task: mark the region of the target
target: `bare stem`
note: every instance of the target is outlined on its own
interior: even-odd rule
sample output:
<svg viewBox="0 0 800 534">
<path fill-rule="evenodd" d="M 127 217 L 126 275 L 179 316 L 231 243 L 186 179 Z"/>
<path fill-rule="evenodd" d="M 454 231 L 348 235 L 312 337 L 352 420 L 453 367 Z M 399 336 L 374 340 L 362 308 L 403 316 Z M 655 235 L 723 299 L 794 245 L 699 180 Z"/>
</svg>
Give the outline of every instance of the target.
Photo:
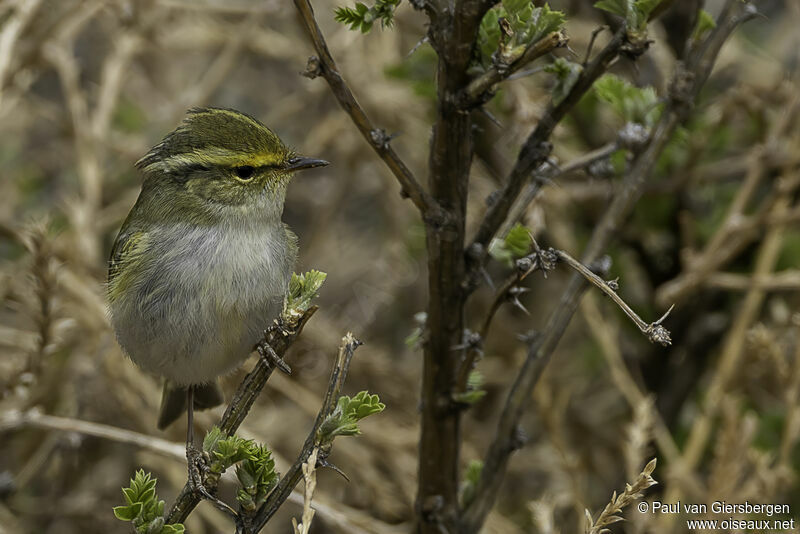
<svg viewBox="0 0 800 534">
<path fill-rule="evenodd" d="M 347 333 L 343 338 L 336 360 L 332 369 L 322 407 L 297 459 L 283 476 L 275 489 L 271 492 L 266 501 L 255 515 L 252 521 L 252 532 L 259 532 L 290 495 L 303 476 L 303 465 L 314 451 L 319 451 L 319 456 L 316 461 L 317 466 L 323 465 L 331 447 L 322 447 L 319 438 L 319 430 L 326 418 L 334 411 L 345 381 L 354 352 L 362 344 L 351 333 Z"/>
<path fill-rule="evenodd" d="M 580 262 L 572 257 L 567 253 L 561 250 L 551 249 L 554 254 L 582 276 L 588 281 L 597 287 L 615 302 L 622 310 L 648 338 L 652 342 L 656 342 L 664 346 L 668 346 L 671 344 L 670 333 L 661 323 L 668 317 L 674 306 L 670 307 L 668 311 L 658 320 L 649 324 L 642 320 L 636 313 L 617 293 L 612 284 L 604 280 Z"/>
<path fill-rule="evenodd" d="M 420 185 L 409 168 L 405 164 L 390 145 L 390 136 L 372 123 L 356 100 L 352 92 L 339 72 L 322 33 L 317 23 L 309 0 L 294 0 L 294 3 L 318 55 L 310 57 L 305 76 L 311 78 L 323 76 L 340 105 L 348 114 L 364 138 L 396 177 L 402 188 L 401 194 L 411 199 L 425 218 L 431 216 L 438 205 L 433 199 Z"/>
</svg>

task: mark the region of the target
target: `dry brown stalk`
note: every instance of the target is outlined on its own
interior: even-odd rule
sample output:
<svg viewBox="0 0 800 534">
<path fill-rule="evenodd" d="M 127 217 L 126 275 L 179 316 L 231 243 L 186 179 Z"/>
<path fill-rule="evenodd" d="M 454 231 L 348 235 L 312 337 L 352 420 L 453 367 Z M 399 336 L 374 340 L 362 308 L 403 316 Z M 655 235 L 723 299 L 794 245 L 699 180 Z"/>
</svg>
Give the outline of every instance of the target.
<svg viewBox="0 0 800 534">
<path fill-rule="evenodd" d="M 308 534 L 315 511 L 311 506 L 312 499 L 316 484 L 316 466 L 319 450 L 316 446 L 312 451 L 307 460 L 303 463 L 302 468 L 304 484 L 304 491 L 303 510 L 300 525 L 296 519 L 292 517 L 293 530 L 294 534 Z"/>
<path fill-rule="evenodd" d="M 624 520 L 621 514 L 624 508 L 628 506 L 642 497 L 644 490 L 658 483 L 651 475 L 656 466 L 656 458 L 653 458 L 644 468 L 635 481 L 631 484 L 626 484 L 626 487 L 622 494 L 617 495 L 616 490 L 613 494 L 611 499 L 599 516 L 596 521 L 593 521 L 591 514 L 587 508 L 586 513 L 587 524 L 585 531 L 586 534 L 601 534 L 608 531 L 607 527 L 617 522 Z"/>
</svg>

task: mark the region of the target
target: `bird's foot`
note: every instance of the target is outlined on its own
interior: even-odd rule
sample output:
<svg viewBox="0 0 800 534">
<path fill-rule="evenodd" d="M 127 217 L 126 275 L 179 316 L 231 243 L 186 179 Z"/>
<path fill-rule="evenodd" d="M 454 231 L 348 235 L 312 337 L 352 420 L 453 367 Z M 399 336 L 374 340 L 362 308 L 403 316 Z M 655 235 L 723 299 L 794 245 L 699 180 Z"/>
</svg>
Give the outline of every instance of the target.
<svg viewBox="0 0 800 534">
<path fill-rule="evenodd" d="M 198 494 L 204 499 L 209 501 L 216 507 L 225 513 L 231 515 L 235 520 L 239 521 L 239 514 L 231 507 L 219 499 L 206 488 L 204 482 L 206 476 L 209 472 L 208 464 L 202 450 L 198 449 L 192 444 L 187 444 L 186 453 L 188 468 L 188 479 L 190 488 L 192 492 Z"/>
</svg>

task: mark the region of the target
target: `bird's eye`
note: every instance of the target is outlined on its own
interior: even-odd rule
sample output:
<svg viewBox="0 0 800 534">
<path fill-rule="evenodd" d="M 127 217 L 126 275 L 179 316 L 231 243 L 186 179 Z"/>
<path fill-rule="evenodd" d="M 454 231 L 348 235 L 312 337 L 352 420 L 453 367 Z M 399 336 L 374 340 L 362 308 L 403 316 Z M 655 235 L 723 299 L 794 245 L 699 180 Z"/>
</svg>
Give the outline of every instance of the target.
<svg viewBox="0 0 800 534">
<path fill-rule="evenodd" d="M 233 169 L 237 177 L 243 180 L 248 180 L 252 178 L 256 169 L 252 166 L 240 166 Z"/>
</svg>

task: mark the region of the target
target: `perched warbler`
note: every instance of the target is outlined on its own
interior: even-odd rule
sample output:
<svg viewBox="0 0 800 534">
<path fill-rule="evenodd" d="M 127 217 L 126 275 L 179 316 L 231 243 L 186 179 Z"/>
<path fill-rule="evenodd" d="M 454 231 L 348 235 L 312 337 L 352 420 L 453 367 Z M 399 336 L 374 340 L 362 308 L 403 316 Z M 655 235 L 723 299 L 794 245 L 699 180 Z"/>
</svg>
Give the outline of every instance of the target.
<svg viewBox="0 0 800 534">
<path fill-rule="evenodd" d="M 191 109 L 181 124 L 135 164 L 144 176 L 141 193 L 119 232 L 112 249 L 108 275 L 108 294 L 112 324 L 124 352 L 143 369 L 166 378 L 158 424 L 163 429 L 181 415 L 189 403 L 189 411 L 217 406 L 223 399 L 215 380 L 234 369 L 250 354 L 265 328 L 279 312 L 297 254 L 297 238 L 281 220 L 287 184 L 295 171 L 327 165 L 326 161 L 299 156 L 258 120 L 239 111 L 217 108 Z"/>
</svg>

